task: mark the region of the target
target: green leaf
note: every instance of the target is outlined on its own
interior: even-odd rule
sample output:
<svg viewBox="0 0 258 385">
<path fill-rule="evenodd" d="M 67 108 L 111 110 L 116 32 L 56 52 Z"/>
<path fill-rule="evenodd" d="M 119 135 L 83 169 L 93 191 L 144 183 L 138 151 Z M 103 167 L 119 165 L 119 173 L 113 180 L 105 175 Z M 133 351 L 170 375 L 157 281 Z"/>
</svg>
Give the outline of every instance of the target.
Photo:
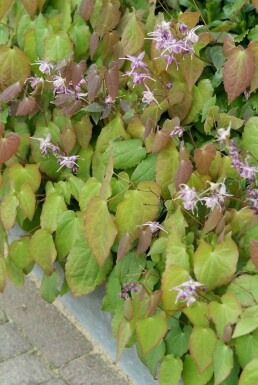
<svg viewBox="0 0 258 385">
<path fill-rule="evenodd" d="M 131 177 L 132 182 L 137 183 L 145 181 L 155 181 L 156 170 L 157 154 L 149 154 L 145 159 L 141 161 L 135 169 Z"/>
<path fill-rule="evenodd" d="M 90 39 L 91 35 L 89 27 L 85 22 L 79 15 L 75 14 L 74 20 L 73 23 L 68 32 L 72 40 L 75 47 L 75 51 L 78 56 L 84 55 L 88 51 L 90 44 Z"/>
<path fill-rule="evenodd" d="M 248 335 L 236 338 L 235 343 L 236 351 L 241 368 L 245 368 L 248 363 L 252 361 L 254 359 L 258 359 L 258 330 L 256 330 L 256 331 Z"/>
<path fill-rule="evenodd" d="M 159 344 L 146 355 L 143 355 L 143 353 L 139 344 L 138 342 L 137 345 L 137 352 L 140 359 L 149 370 L 153 377 L 157 378 L 157 371 L 159 367 L 160 362 L 161 362 L 165 355 L 165 344 L 163 340 L 160 344 Z"/>
<path fill-rule="evenodd" d="M 56 298 L 59 294 L 60 292 L 58 288 L 59 279 L 59 275 L 58 273 L 54 271 L 51 275 L 48 275 L 44 274 L 41 282 L 40 291 L 41 295 L 47 302 L 52 303 Z"/>
<path fill-rule="evenodd" d="M 200 374 L 204 372 L 213 362 L 213 354 L 215 346 L 217 339 L 214 331 L 210 328 L 194 327 L 193 331 L 190 337 L 190 352 L 198 367 Z"/>
<path fill-rule="evenodd" d="M 122 284 L 130 282 L 134 282 L 135 280 L 139 280 L 140 276 L 141 276 L 146 264 L 146 258 L 144 254 L 139 254 L 141 255 L 136 254 L 135 250 L 126 254 L 121 260 L 117 261 L 117 263 L 115 269 L 116 275 L 122 286 Z"/>
<path fill-rule="evenodd" d="M 186 249 L 186 246 L 181 237 L 179 231 L 178 233 L 177 229 L 175 224 L 174 227 L 170 233 L 167 239 L 166 256 L 166 265 L 167 267 L 172 264 L 177 265 L 188 271 L 190 270 L 190 267 L 189 256 Z"/>
<path fill-rule="evenodd" d="M 131 168 L 136 166 L 145 158 L 146 154 L 146 150 L 143 146 L 143 142 L 139 139 L 132 139 L 130 140 L 120 141 L 112 143 L 110 146 L 114 163 L 114 169 L 126 169 Z"/>
<path fill-rule="evenodd" d="M 8 86 L 9 86 L 18 81 L 22 83 L 30 76 L 30 64 L 29 60 L 27 56 L 23 51 L 16 47 L 10 48 L 5 45 L 0 45 L 0 82 Z"/>
<path fill-rule="evenodd" d="M 57 251 L 58 256 L 61 260 L 68 255 L 75 243 L 78 237 L 78 230 L 79 222 L 78 224 L 79 219 L 74 211 L 69 210 L 62 213 L 58 219 L 55 238 L 55 243 Z"/>
<path fill-rule="evenodd" d="M 92 291 L 99 285 L 104 281 L 110 270 L 112 266 L 112 259 L 108 258 L 102 268 L 100 268 L 97 262 L 95 257 L 85 239 L 78 239 L 68 256 L 65 268 L 65 274 L 67 282 L 72 292 L 76 296 L 86 294 Z"/>
<path fill-rule="evenodd" d="M 141 347 L 143 354 L 145 355 L 154 348 L 161 342 L 167 331 L 167 324 L 165 319 L 159 315 L 154 316 L 139 320 L 136 325 L 136 329 L 137 337 Z"/>
<path fill-rule="evenodd" d="M 250 333 L 256 329 L 258 328 L 258 318 L 250 317 L 247 318 L 241 318 L 237 323 L 233 334 L 232 337 L 233 338 L 239 337 Z"/>
<path fill-rule="evenodd" d="M 244 129 L 243 138 L 243 145 L 245 149 L 246 150 L 251 153 L 254 157 L 258 158 L 258 117 L 251 117 L 247 122 Z"/>
<path fill-rule="evenodd" d="M 21 269 L 20 269 L 14 264 L 10 258 L 6 258 L 5 261 L 5 263 L 7 275 L 10 281 L 15 285 L 19 287 L 22 287 L 24 284 L 24 275 Z"/>
<path fill-rule="evenodd" d="M 15 190 L 16 192 L 20 192 L 23 184 L 28 184 L 31 186 L 33 191 L 36 192 L 38 189 L 40 185 L 41 179 L 41 174 L 39 170 L 39 165 L 37 164 L 27 164 L 24 168 L 20 163 L 16 163 L 9 167 L 8 172 L 8 180 L 11 188 Z"/>
<path fill-rule="evenodd" d="M 185 308 L 183 311 L 189 319 L 194 326 L 207 327 L 209 327 L 209 309 L 207 303 L 201 302 L 195 302 L 190 306 Z"/>
<path fill-rule="evenodd" d="M 185 326 L 182 330 L 179 325 L 178 323 L 176 327 L 172 327 L 171 330 L 167 336 L 165 341 L 166 343 L 166 350 L 167 354 L 172 354 L 176 357 L 181 357 L 188 351 L 189 347 L 189 338 L 193 329 L 189 326 Z"/>
<path fill-rule="evenodd" d="M 80 210 L 84 212 L 92 198 L 98 196 L 100 192 L 101 187 L 101 183 L 95 178 L 93 177 L 88 179 L 82 187 L 79 192 L 79 200 Z"/>
<path fill-rule="evenodd" d="M 166 355 L 161 364 L 159 374 L 159 381 L 160 385 L 178 385 L 181 378 L 182 368 L 183 370 L 183 364 L 180 358 L 176 358 L 171 354 L 167 355 Z"/>
<path fill-rule="evenodd" d="M 55 261 L 57 253 L 55 247 L 53 239 L 50 233 L 45 229 L 40 229 L 35 232 L 32 237 L 30 243 L 30 251 L 32 256 L 34 260 L 42 269 L 46 274 L 50 275 L 53 271 L 53 262 Z"/>
<path fill-rule="evenodd" d="M 84 225 L 85 230 L 86 238 L 92 251 L 95 256 L 98 263 L 100 267 L 104 266 L 106 260 L 110 254 L 110 250 L 113 244 L 117 234 L 117 228 L 111 215 L 108 210 L 107 203 L 106 201 L 99 197 L 94 197 L 90 202 L 85 212 Z"/>
<path fill-rule="evenodd" d="M 221 298 L 222 304 L 214 301 L 210 302 L 209 306 L 209 310 L 210 316 L 212 320 L 215 324 L 217 333 L 220 338 L 223 339 L 224 329 L 227 324 L 233 324 L 237 322 L 238 318 L 242 311 L 241 305 L 237 298 L 234 294 L 224 294 Z"/>
<path fill-rule="evenodd" d="M 35 37 L 35 42 L 37 54 L 39 58 L 42 58 L 44 54 L 44 50 L 45 40 L 47 36 L 51 31 L 48 27 L 47 24 L 46 20 L 42 14 L 40 13 L 35 20 L 35 27 L 34 31 Z"/>
<path fill-rule="evenodd" d="M 234 365 L 233 352 L 231 348 L 223 343 L 223 342 L 219 340 L 216 343 L 213 356 L 214 374 L 214 376 L 215 380 L 214 385 L 220 385 L 229 375 Z"/>
<path fill-rule="evenodd" d="M 9 256 L 11 260 L 12 260 L 17 267 L 25 272 L 30 270 L 32 267 L 34 263 L 32 256 L 30 252 L 30 238 L 28 237 L 23 237 L 19 240 L 17 240 L 13 241 L 9 247 Z"/>
<path fill-rule="evenodd" d="M 59 32 L 51 34 L 47 34 L 49 35 L 45 38 L 44 51 L 44 59 L 47 61 L 53 62 L 57 63 L 73 54 L 73 45 L 69 37 L 65 32 L 61 31 L 59 31 Z"/>
<path fill-rule="evenodd" d="M 135 240 L 137 236 L 137 227 L 143 224 L 148 221 L 153 221 L 157 214 L 159 207 L 159 199 L 160 193 L 159 186 L 154 182 L 143 182 L 139 183 L 136 190 L 130 190 L 125 193 L 124 200 L 118 205 L 116 215 L 115 222 L 118 228 L 118 238 L 120 239 L 127 230 Z"/>
<path fill-rule="evenodd" d="M 36 207 L 36 199 L 35 194 L 30 184 L 23 184 L 21 188 L 20 192 L 17 193 L 17 197 L 19 201 L 19 205 L 24 215 L 31 221 L 34 215 Z"/>
<path fill-rule="evenodd" d="M 257 275 L 253 276 L 246 274 L 244 274 L 234 279 L 229 285 L 227 289 L 227 293 L 231 293 L 235 294 L 240 303 L 245 307 L 250 306 L 256 305 L 258 301 L 258 277 Z"/>
<path fill-rule="evenodd" d="M 241 374 L 238 385 L 253 385 L 258 383 L 258 359 L 254 359 L 246 366 Z"/>
<path fill-rule="evenodd" d="M 64 200 L 63 196 L 62 196 L 55 192 L 51 192 L 53 193 L 48 194 L 43 205 L 41 217 L 40 221 L 42 229 L 45 229 L 52 233 L 57 229 L 57 223 L 60 216 L 63 213 L 67 210 L 67 207 Z"/>
<path fill-rule="evenodd" d="M 209 366 L 204 372 L 200 374 L 197 366 L 195 362 L 192 357 L 193 356 L 187 355 L 186 354 L 184 361 L 183 376 L 183 380 L 185 385 L 206 385 L 211 378 L 213 374 L 213 370 L 212 366 Z"/>
<path fill-rule="evenodd" d="M 170 265 L 163 274 L 162 279 L 162 287 L 161 285 L 162 293 L 162 301 L 164 310 L 170 315 L 173 315 L 176 311 L 185 307 L 187 303 L 183 302 L 179 302 L 175 303 L 178 292 L 175 290 L 169 290 L 172 288 L 181 284 L 189 279 L 189 272 L 185 270 L 179 266 L 175 265 Z"/>
<path fill-rule="evenodd" d="M 117 349 L 116 358 L 115 362 L 117 363 L 121 357 L 121 356 L 126 345 L 128 343 L 133 331 L 132 327 L 130 323 L 124 319 L 122 319 L 122 320 L 119 324 L 117 333 L 116 337 L 117 341 Z"/>
<path fill-rule="evenodd" d="M 229 282 L 232 278 L 234 273 L 235 273 L 238 260 L 238 249 L 234 241 L 229 237 L 231 236 L 226 236 L 224 240 L 213 248 L 206 242 L 202 240 L 200 245 L 197 249 L 194 255 L 194 272 L 198 281 L 206 285 L 209 290 L 219 287 Z"/>
<path fill-rule="evenodd" d="M 178 167 L 179 161 L 179 155 L 175 145 L 172 141 L 166 147 L 159 152 L 157 160 L 156 169 L 156 179 L 161 188 L 162 194 L 163 199 L 170 199 L 170 193 L 168 187 L 173 184 L 174 177 L 176 173 Z"/>
<path fill-rule="evenodd" d="M 8 195 L 7 195 L 2 202 L 0 208 L 0 218 L 5 229 L 7 231 L 13 227 L 15 223 L 16 217 L 16 211 L 19 204 L 19 202 L 16 196 L 12 193 Z"/>
<path fill-rule="evenodd" d="M 126 132 L 124 128 L 124 124 L 120 114 L 117 114 L 115 118 L 109 122 L 106 126 L 102 128 L 97 140 L 96 147 L 96 151 L 101 152 L 105 152 L 106 149 L 111 141 L 114 141 L 115 138 L 119 138 L 120 137 L 124 139 L 129 139 L 129 135 Z"/>
<path fill-rule="evenodd" d="M 125 172 L 122 172 L 118 173 L 117 178 L 112 178 L 111 181 L 112 196 L 109 200 L 108 202 L 108 206 L 111 211 L 116 212 L 117 208 L 118 205 L 123 201 L 125 193 L 129 188 L 129 182 L 130 182 L 128 174 Z"/>
<path fill-rule="evenodd" d="M 127 54 L 133 55 L 140 51 L 142 48 L 144 44 L 145 35 L 142 24 L 137 18 L 135 13 L 133 13 L 128 16 L 127 22 L 123 31 L 121 39 L 121 44 L 123 48 L 124 55 L 129 55 Z"/>
<path fill-rule="evenodd" d="M 157 239 L 155 239 L 150 248 L 149 253 L 148 251 L 148 256 L 154 256 L 158 254 L 163 254 L 166 252 L 167 238 L 163 237 Z"/>
</svg>

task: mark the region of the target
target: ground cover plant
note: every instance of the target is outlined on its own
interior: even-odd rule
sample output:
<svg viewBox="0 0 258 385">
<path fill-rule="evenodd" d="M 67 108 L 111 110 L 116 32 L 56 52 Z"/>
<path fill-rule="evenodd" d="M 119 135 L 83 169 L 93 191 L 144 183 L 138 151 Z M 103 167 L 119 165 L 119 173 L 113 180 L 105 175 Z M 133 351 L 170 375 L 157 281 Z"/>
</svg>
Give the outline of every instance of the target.
<svg viewBox="0 0 258 385">
<path fill-rule="evenodd" d="M 185 385 L 253 385 L 258 383 L 258 188 L 257 184 L 258 164 L 258 20 L 256 0 L 173 1 L 57 0 L 0 0 L 0 101 L 1 105 L 0 148 L 0 291 L 4 290 L 7 278 L 20 287 L 36 262 L 44 273 L 41 285 L 42 296 L 49 302 L 70 290 L 75 296 L 87 294 L 106 280 L 106 294 L 103 301 L 103 310 L 114 313 L 112 328 L 117 341 L 117 361 L 125 348 L 136 345 L 139 357 L 161 385 L 177 385 L 182 376 Z M 8 233 L 16 222 L 27 234 L 8 243 Z M 66 280 L 60 285 L 56 263 L 64 269 Z"/>
</svg>

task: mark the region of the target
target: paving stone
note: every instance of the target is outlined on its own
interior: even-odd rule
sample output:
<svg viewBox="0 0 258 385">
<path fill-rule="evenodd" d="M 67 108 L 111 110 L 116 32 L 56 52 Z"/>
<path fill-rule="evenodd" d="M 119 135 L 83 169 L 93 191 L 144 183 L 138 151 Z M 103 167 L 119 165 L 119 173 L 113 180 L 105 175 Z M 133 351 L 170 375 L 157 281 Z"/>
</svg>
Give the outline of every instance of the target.
<svg viewBox="0 0 258 385">
<path fill-rule="evenodd" d="M 3 309 L 3 296 L 4 295 L 0 294 L 0 325 L 6 322 L 7 322 L 7 318 L 5 313 Z"/>
<path fill-rule="evenodd" d="M 49 370 L 45 366 L 41 360 L 38 356 L 28 354 L 24 354 L 0 363 L 0 385 L 35 385 L 45 381 L 49 380 L 52 376 Z"/>
<path fill-rule="evenodd" d="M 23 288 L 17 288 L 10 284 L 6 288 L 3 296 L 4 302 L 4 308 L 8 318 L 12 319 L 25 333 L 32 344 L 36 346 L 46 360 L 54 366 L 58 367 L 74 359 L 82 356 L 92 350 L 92 346 L 85 336 L 76 329 L 73 324 L 52 305 L 43 300 L 40 295 L 38 290 L 33 283 L 28 280 Z"/>
<path fill-rule="evenodd" d="M 71 385 L 128 385 L 129 381 L 119 376 L 117 372 L 105 362 L 99 354 L 94 354 L 92 353 L 85 356 L 75 360 L 69 363 L 60 369 L 60 373 L 65 380 Z"/>
<path fill-rule="evenodd" d="M 9 323 L 5 323 L 4 325 L 0 325 L 0 362 L 7 359 L 25 352 L 31 349 L 31 345 L 23 338 L 21 337 L 13 325 Z"/>
<path fill-rule="evenodd" d="M 62 381 L 64 380 L 58 379 L 54 379 L 43 383 L 38 384 L 40 385 L 67 385 L 67 382 Z"/>
</svg>

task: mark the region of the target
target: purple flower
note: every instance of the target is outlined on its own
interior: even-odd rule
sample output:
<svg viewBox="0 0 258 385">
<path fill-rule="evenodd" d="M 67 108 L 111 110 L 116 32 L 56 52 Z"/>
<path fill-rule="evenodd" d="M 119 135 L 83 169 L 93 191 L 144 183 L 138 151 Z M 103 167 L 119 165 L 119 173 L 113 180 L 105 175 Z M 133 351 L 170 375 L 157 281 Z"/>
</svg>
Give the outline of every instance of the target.
<svg viewBox="0 0 258 385">
<path fill-rule="evenodd" d="M 41 77 L 28 77 L 30 78 L 26 79 L 30 81 L 30 84 L 34 91 L 37 88 L 38 84 L 42 83 L 41 84 L 45 83 L 44 82 L 44 79 Z"/>
<path fill-rule="evenodd" d="M 137 292 L 138 290 L 137 284 L 135 282 L 131 282 L 131 283 L 124 284 L 120 293 L 119 294 L 120 297 L 124 299 L 126 299 L 130 298 L 129 292 Z"/>
<path fill-rule="evenodd" d="M 54 68 L 54 65 L 44 60 L 38 60 L 34 63 L 32 63 L 33 65 L 36 64 L 40 64 L 39 69 L 42 73 L 47 74 L 49 75 Z"/>
<path fill-rule="evenodd" d="M 183 201 L 183 205 L 186 210 L 190 210 L 193 212 L 196 207 L 199 200 L 199 197 L 195 190 L 195 187 L 191 188 L 188 186 L 184 184 L 182 184 L 178 187 L 180 187 L 180 190 L 176 199 L 182 199 Z"/>
<path fill-rule="evenodd" d="M 248 179 L 251 181 L 255 181 L 256 179 L 256 173 L 258 173 L 258 168 L 248 163 L 248 156 L 246 157 L 245 162 L 244 164 L 243 160 L 242 156 L 241 158 L 240 152 L 237 148 L 236 143 L 233 139 L 232 141 L 231 139 L 229 149 L 229 154 L 232 158 L 232 162 L 231 163 L 233 167 L 237 169 L 239 173 L 242 178 Z"/>
<path fill-rule="evenodd" d="M 147 73 L 133 72 L 134 73 L 126 72 L 124 76 L 131 76 L 131 75 L 133 76 L 133 80 L 134 86 L 138 84 L 142 84 L 143 83 L 145 79 L 149 79 L 155 81 L 154 79 L 150 77 Z"/>
<path fill-rule="evenodd" d="M 175 127 L 170 133 L 170 137 L 179 136 L 177 137 L 182 137 L 184 132 L 185 132 L 185 129 L 183 127 L 179 126 L 175 126 Z"/>
<path fill-rule="evenodd" d="M 217 137 L 216 141 L 218 141 L 221 145 L 225 144 L 228 139 L 230 136 L 231 124 L 231 120 L 227 128 L 221 128 L 217 130 Z"/>
<path fill-rule="evenodd" d="M 196 302 L 196 297 L 198 296 L 197 289 L 206 290 L 207 290 L 206 286 L 197 281 L 194 281 L 189 275 L 189 280 L 184 282 L 181 284 L 177 286 L 171 288 L 168 290 L 172 291 L 174 290 L 178 292 L 175 302 L 176 303 L 179 301 L 186 302 L 187 307 L 191 305 L 192 303 Z"/>
<path fill-rule="evenodd" d="M 45 137 L 45 139 L 41 138 L 31 137 L 31 139 L 36 140 L 40 142 L 40 149 L 43 156 L 45 156 L 49 155 L 49 151 L 48 150 L 50 147 L 50 150 L 52 145 L 50 141 L 51 137 L 50 134 L 47 134 Z"/>
<path fill-rule="evenodd" d="M 190 42 L 192 44 L 196 43 L 199 39 L 198 35 L 195 34 L 195 31 L 203 26 L 201 25 L 199 26 L 197 26 L 191 29 L 187 34 L 185 38 L 185 40 L 188 44 Z"/>
<path fill-rule="evenodd" d="M 145 54 L 145 52 L 143 51 L 137 56 L 136 57 L 131 55 L 125 55 L 128 57 L 124 58 L 120 58 L 123 59 L 132 61 L 131 62 L 131 70 L 129 73 L 130 76 L 136 69 L 141 68 L 147 69 L 148 67 L 146 63 L 142 60 L 144 58 Z"/>
<path fill-rule="evenodd" d="M 145 91 L 143 91 L 143 95 L 142 102 L 149 105 L 151 102 L 155 102 L 160 108 L 160 106 L 158 102 L 154 96 L 153 92 L 145 85 L 145 87 L 148 89 Z"/>
<path fill-rule="evenodd" d="M 143 224 L 138 226 L 138 227 L 147 226 L 150 228 L 152 234 L 154 234 L 156 231 L 161 230 L 165 232 L 167 232 L 159 223 L 154 221 L 155 222 L 150 221 L 148 222 L 147 222 Z"/>
<path fill-rule="evenodd" d="M 249 195 L 248 200 L 251 204 L 251 208 L 253 208 L 257 213 L 258 211 L 258 189 L 253 189 L 252 191 L 251 189 Z"/>
<path fill-rule="evenodd" d="M 79 155 L 67 156 L 62 156 L 60 155 L 57 161 L 61 166 L 57 171 L 57 172 L 59 171 L 65 166 L 68 168 L 72 169 L 73 173 L 77 173 L 78 169 L 79 166 L 77 165 L 75 161 L 78 159 L 79 159 Z"/>
<path fill-rule="evenodd" d="M 183 23 L 179 23 L 179 28 L 178 26 L 179 31 L 181 34 L 185 34 L 188 33 L 188 29 L 187 25 Z"/>
<path fill-rule="evenodd" d="M 205 202 L 207 208 L 209 208 L 213 211 L 218 206 L 221 210 L 224 206 L 225 200 L 227 197 L 231 197 L 232 195 L 227 193 L 226 191 L 226 187 L 224 182 L 218 183 L 208 182 L 210 185 L 209 189 L 208 189 L 203 193 L 209 192 L 213 193 L 209 196 L 198 199 Z"/>
</svg>

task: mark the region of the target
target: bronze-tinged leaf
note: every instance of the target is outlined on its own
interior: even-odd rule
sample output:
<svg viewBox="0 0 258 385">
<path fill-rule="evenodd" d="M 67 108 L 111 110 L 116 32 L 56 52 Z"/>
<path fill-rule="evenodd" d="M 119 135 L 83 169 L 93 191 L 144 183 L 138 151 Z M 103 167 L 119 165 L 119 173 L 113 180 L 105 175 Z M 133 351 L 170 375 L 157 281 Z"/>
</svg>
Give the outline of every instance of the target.
<svg viewBox="0 0 258 385">
<path fill-rule="evenodd" d="M 29 97 L 25 97 L 18 105 L 15 116 L 24 116 L 29 114 L 35 110 L 37 106 L 37 104 L 35 100 L 32 96 L 27 96 Z"/>
<path fill-rule="evenodd" d="M 232 325 L 229 323 L 227 323 L 224 328 L 223 335 L 223 340 L 225 344 L 229 343 L 232 337 L 233 332 Z"/>
<path fill-rule="evenodd" d="M 198 11 L 194 12 L 186 12 L 179 14 L 178 21 L 187 25 L 190 29 L 195 27 L 198 24 L 200 16 L 200 12 Z"/>
<path fill-rule="evenodd" d="M 208 217 L 204 225 L 203 231 L 202 234 L 205 235 L 211 231 L 215 229 L 221 220 L 223 216 L 223 214 L 222 210 L 219 209 L 221 208 L 215 208 L 214 210 L 210 212 Z"/>
<path fill-rule="evenodd" d="M 181 184 L 186 184 L 190 178 L 192 174 L 193 169 L 192 162 L 189 160 L 180 160 L 178 168 L 176 173 L 174 177 L 174 182 L 176 191 L 177 190 L 179 190 L 180 183 Z"/>
<path fill-rule="evenodd" d="M 118 43 L 120 37 L 119 33 L 115 30 L 113 30 L 113 31 L 105 33 L 102 40 L 102 55 L 103 61 L 111 55 L 113 56 L 114 50 L 114 48 Z"/>
<path fill-rule="evenodd" d="M 86 115 L 78 122 L 77 122 L 74 128 L 76 133 L 78 143 L 79 143 L 82 148 L 87 148 L 91 139 L 92 135 L 92 124 L 88 115 Z"/>
<path fill-rule="evenodd" d="M 20 138 L 18 134 L 11 132 L 4 137 L 0 138 L 0 164 L 5 162 L 11 158 L 16 152 L 17 151 L 20 144 Z"/>
<path fill-rule="evenodd" d="M 81 0 L 81 2 L 79 8 L 79 13 L 85 21 L 88 21 L 90 18 L 93 12 L 95 6 L 96 0 Z"/>
<path fill-rule="evenodd" d="M 258 268 L 258 241 L 251 239 L 250 242 L 250 254 L 251 260 L 254 265 L 256 268 L 257 270 Z"/>
<path fill-rule="evenodd" d="M 76 87 L 79 83 L 84 77 L 84 75 L 86 68 L 86 62 L 85 60 L 81 60 L 80 63 L 72 63 L 71 70 L 71 76 L 73 87 Z"/>
<path fill-rule="evenodd" d="M 94 100 L 97 94 L 100 89 L 102 82 L 102 78 L 95 64 L 93 64 L 90 68 L 87 80 L 88 80 L 88 99 L 90 103 Z"/>
<path fill-rule="evenodd" d="M 231 35 L 227 35 L 224 40 L 223 45 L 223 53 L 226 58 L 228 58 L 234 53 L 238 51 L 238 47 L 235 46 L 235 42 L 233 37 Z"/>
<path fill-rule="evenodd" d="M 103 36 L 103 34 L 114 29 L 118 24 L 120 20 L 121 16 L 121 12 L 119 11 L 120 5 L 120 1 L 114 0 L 102 0 L 103 4 L 98 17 L 95 24 L 93 25 L 95 31 L 99 36 Z"/>
<path fill-rule="evenodd" d="M 155 153 L 159 152 L 161 150 L 167 146 L 167 145 L 171 140 L 169 133 L 167 130 L 162 129 L 155 134 L 152 146 L 152 152 Z"/>
<path fill-rule="evenodd" d="M 139 239 L 137 249 L 137 254 L 145 253 L 150 246 L 152 238 L 152 233 L 149 226 L 145 228 L 139 227 L 138 230 L 138 235 Z"/>
<path fill-rule="evenodd" d="M 226 92 L 228 96 L 228 104 L 232 103 L 241 93 L 243 93 L 250 84 L 254 74 L 255 65 L 255 61 L 253 53 L 249 50 L 245 50 L 239 46 L 236 51 L 232 53 L 226 62 L 224 66 L 224 87 Z"/>
<path fill-rule="evenodd" d="M 252 0 L 252 3 L 253 5 L 256 9 L 258 12 L 258 0 Z"/>
<path fill-rule="evenodd" d="M 204 67 L 204 62 L 196 56 L 191 57 L 191 55 L 186 55 L 181 62 L 180 66 L 186 83 L 189 91 L 190 91 L 201 75 L 203 71 Z"/>
<path fill-rule="evenodd" d="M 112 189 L 110 184 L 113 173 L 113 160 L 112 153 L 111 151 L 109 157 L 105 172 L 105 176 L 103 181 L 101 185 L 99 196 L 104 199 L 108 199 L 112 194 Z"/>
<path fill-rule="evenodd" d="M 116 61 L 112 61 L 109 65 L 107 70 L 105 72 L 104 76 L 107 89 L 108 93 L 112 98 L 113 100 L 116 98 L 119 88 L 119 71 L 118 64 Z"/>
<path fill-rule="evenodd" d="M 22 89 L 20 82 L 18 81 L 5 89 L 0 95 L 0 103 L 5 103 L 17 98 L 19 95 Z"/>
<path fill-rule="evenodd" d="M 123 48 L 124 54 L 125 55 L 129 55 L 127 54 L 133 55 L 140 51 L 143 48 L 144 44 L 145 34 L 144 30 L 143 25 L 138 19 L 135 13 L 133 13 L 129 16 L 128 14 L 128 21 L 123 31 L 121 39 L 121 44 Z"/>
<path fill-rule="evenodd" d="M 67 105 L 61 109 L 59 113 L 61 114 L 65 114 L 69 116 L 71 116 L 73 115 L 81 109 L 82 105 L 82 101 L 80 100 L 76 100 Z"/>
<path fill-rule="evenodd" d="M 64 150 L 67 155 L 72 151 L 76 143 L 76 136 L 74 131 L 73 128 L 64 128 L 62 132 L 62 146 Z"/>
<path fill-rule="evenodd" d="M 258 87 L 258 41 L 251 41 L 248 46 L 247 50 L 252 52 L 254 56 L 255 64 L 255 68 L 253 77 L 251 81 L 250 90 L 250 92 L 254 92 Z"/>
<path fill-rule="evenodd" d="M 145 125 L 145 129 L 143 137 L 144 142 L 150 134 L 154 128 L 155 127 L 155 123 L 152 118 L 148 118 L 146 121 Z"/>
<path fill-rule="evenodd" d="M 0 21 L 6 13 L 11 7 L 13 3 L 14 0 L 0 0 Z"/>
<path fill-rule="evenodd" d="M 99 43 L 99 38 L 98 34 L 94 32 L 91 36 L 90 41 L 90 54 L 91 60 L 92 60 L 97 50 Z"/>
<path fill-rule="evenodd" d="M 22 83 L 30 76 L 30 70 L 31 68 L 29 59 L 25 52 L 20 49 L 16 47 L 11 48 L 5 45 L 1 44 L 0 47 L 0 82 L 8 86 L 18 81 Z"/>
<path fill-rule="evenodd" d="M 37 0 L 22 0 L 22 2 L 24 6 L 24 7 L 30 16 L 33 17 L 35 14 L 37 10 L 38 2 Z"/>
<path fill-rule="evenodd" d="M 152 293 L 148 302 L 147 303 L 147 310 L 146 317 L 147 317 L 153 313 L 154 313 L 157 307 L 160 304 L 161 300 L 162 292 L 161 290 L 157 290 Z"/>
<path fill-rule="evenodd" d="M 117 253 L 117 259 L 118 261 L 122 259 L 130 250 L 132 246 L 133 238 L 128 231 L 126 231 L 121 238 L 121 239 L 119 242 Z"/>
<path fill-rule="evenodd" d="M 199 149 L 195 149 L 194 152 L 194 161 L 196 165 L 197 170 L 200 174 L 204 175 L 208 174 L 209 169 L 211 164 L 215 157 L 216 153 L 216 149 L 214 145 L 212 144 L 209 144 L 205 145 Z"/>
</svg>

